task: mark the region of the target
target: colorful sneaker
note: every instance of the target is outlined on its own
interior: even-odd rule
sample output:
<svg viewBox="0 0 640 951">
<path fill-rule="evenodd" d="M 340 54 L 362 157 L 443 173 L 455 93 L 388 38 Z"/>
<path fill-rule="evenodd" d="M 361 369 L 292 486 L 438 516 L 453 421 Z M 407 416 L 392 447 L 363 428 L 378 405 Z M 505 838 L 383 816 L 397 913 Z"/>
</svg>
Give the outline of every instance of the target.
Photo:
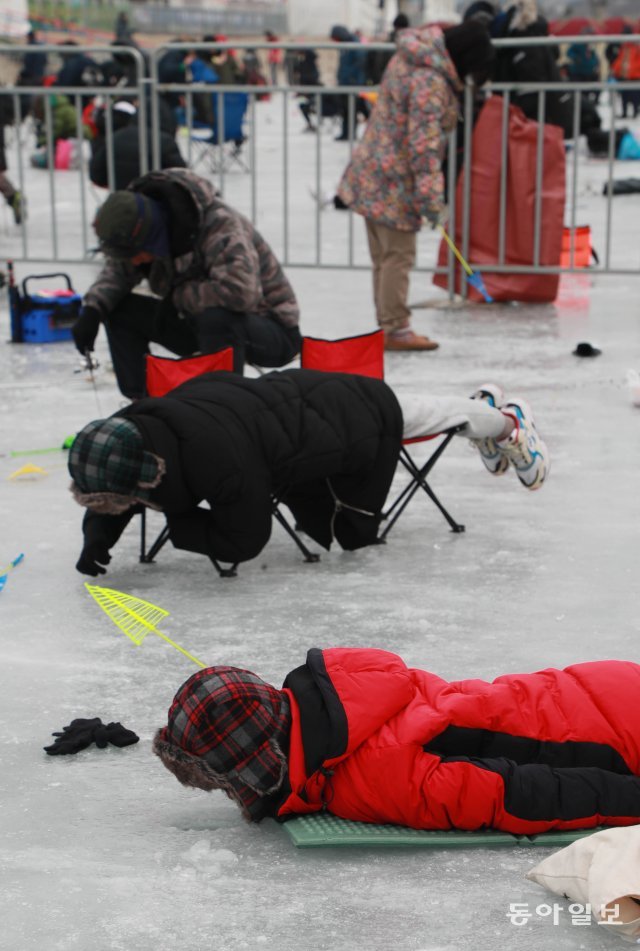
<svg viewBox="0 0 640 951">
<path fill-rule="evenodd" d="M 491 438 L 469 441 L 478 449 L 485 466 L 492 475 L 503 475 L 509 467 L 509 460 L 499 448 L 495 439 Z M 484 400 L 496 409 L 500 409 L 504 400 L 505 394 L 500 385 L 488 383 L 483 385 L 472 395 L 472 399 Z"/>
<path fill-rule="evenodd" d="M 546 445 L 539 437 L 528 402 L 522 399 L 511 399 L 500 408 L 504 414 L 513 416 L 517 422 L 517 426 L 509 436 L 496 443 L 500 451 L 513 466 L 521 483 L 530 490 L 535 490 L 541 487 L 547 477 L 550 466 L 549 454 Z"/>
</svg>

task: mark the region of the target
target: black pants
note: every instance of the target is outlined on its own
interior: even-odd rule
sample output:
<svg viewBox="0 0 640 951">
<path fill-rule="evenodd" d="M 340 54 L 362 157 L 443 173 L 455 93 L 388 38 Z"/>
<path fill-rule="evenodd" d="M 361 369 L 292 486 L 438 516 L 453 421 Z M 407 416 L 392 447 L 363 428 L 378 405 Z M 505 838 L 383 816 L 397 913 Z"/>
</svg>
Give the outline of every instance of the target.
<svg viewBox="0 0 640 951">
<path fill-rule="evenodd" d="M 640 93 L 635 90 L 627 90 L 620 93 L 622 104 L 622 117 L 626 118 L 629 110 L 630 110 L 633 118 L 637 117 L 638 113 L 640 110 Z"/>
<path fill-rule="evenodd" d="M 320 119 L 334 117 L 340 110 L 338 100 L 339 97 L 332 94 L 321 94 L 319 98 L 320 102 Z M 308 127 L 314 129 L 313 122 L 311 117 L 317 113 L 317 100 L 315 95 L 309 95 L 302 98 L 299 107 L 307 123 Z"/>
<path fill-rule="evenodd" d="M 339 110 L 342 117 L 342 128 L 340 138 L 344 140 L 355 138 L 356 134 L 357 119 L 358 115 L 362 115 L 365 120 L 368 120 L 370 112 L 369 105 L 365 99 L 360 96 L 352 94 L 345 94 L 336 97 L 339 101 Z M 354 100 L 353 105 L 353 126 L 351 126 L 350 119 L 350 100 Z"/>
<path fill-rule="evenodd" d="M 151 342 L 157 343 L 179 356 L 189 356 L 195 353 L 211 353 L 230 346 L 234 351 L 234 371 L 242 374 L 245 361 L 260 366 L 272 368 L 286 365 L 299 353 L 301 342 L 300 331 L 296 328 L 286 328 L 273 317 L 241 314 L 222 308 L 209 308 L 198 315 L 181 318 L 169 300 L 164 301 L 138 294 L 128 294 L 104 321 L 116 378 L 121 392 L 132 400 L 146 395 L 145 358 Z"/>
</svg>

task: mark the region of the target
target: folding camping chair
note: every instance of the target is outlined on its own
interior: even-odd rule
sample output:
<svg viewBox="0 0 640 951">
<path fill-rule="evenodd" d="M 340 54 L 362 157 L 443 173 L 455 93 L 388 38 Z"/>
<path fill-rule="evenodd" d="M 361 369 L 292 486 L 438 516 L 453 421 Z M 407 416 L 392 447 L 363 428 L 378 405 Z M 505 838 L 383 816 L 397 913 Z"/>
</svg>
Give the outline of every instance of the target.
<svg viewBox="0 0 640 951">
<path fill-rule="evenodd" d="M 201 121 L 194 121 L 192 127 L 187 129 L 195 156 L 191 164 L 194 169 L 200 164 L 204 165 L 210 173 L 215 174 L 228 171 L 235 165 L 245 172 L 250 170 L 241 149 L 246 139 L 244 124 L 249 102 L 249 94 L 241 92 L 211 93 L 214 103 L 214 112 L 213 127 Z"/>
<path fill-rule="evenodd" d="M 178 359 L 164 357 L 148 354 L 146 358 L 146 379 L 148 395 L 154 397 L 164 396 L 183 382 L 205 373 L 223 370 L 233 371 L 233 348 L 229 347 L 213 353 Z M 147 549 L 147 509 L 143 506 L 141 516 L 140 550 L 139 561 L 146 564 L 152 563 L 169 539 L 169 530 L 166 524 L 151 545 Z M 216 560 L 211 559 L 220 577 L 236 577 L 237 564 L 224 568 Z"/>
<path fill-rule="evenodd" d="M 454 533 L 464 532 L 465 526 L 457 522 L 442 504 L 427 481 L 428 476 L 456 433 L 464 427 L 458 426 L 433 435 L 403 439 L 399 459 L 410 476 L 410 480 L 382 515 L 382 519 L 387 523 L 377 541 L 384 543 L 389 533 L 418 490 L 422 489 L 443 515 Z M 301 357 L 302 368 L 362 375 L 384 380 L 384 335 L 382 329 L 368 334 L 331 341 L 312 337 L 303 337 Z M 440 438 L 439 444 L 423 464 L 417 464 L 407 447 L 432 441 Z"/>
</svg>

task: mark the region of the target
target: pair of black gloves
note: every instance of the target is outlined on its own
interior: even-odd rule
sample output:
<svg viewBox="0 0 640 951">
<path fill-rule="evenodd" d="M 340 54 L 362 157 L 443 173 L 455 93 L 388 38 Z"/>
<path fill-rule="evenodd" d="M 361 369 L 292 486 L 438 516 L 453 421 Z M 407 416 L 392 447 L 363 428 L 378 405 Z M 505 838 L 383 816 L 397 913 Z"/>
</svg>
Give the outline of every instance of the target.
<svg viewBox="0 0 640 951">
<path fill-rule="evenodd" d="M 56 739 L 52 745 L 43 748 L 48 755 L 61 755 L 74 754 L 87 748 L 93 743 L 99 748 L 105 748 L 109 743 L 120 748 L 137 743 L 140 739 L 134 732 L 123 727 L 121 723 L 112 722 L 105 725 L 100 718 L 76 718 L 62 730 L 52 734 Z"/>
<path fill-rule="evenodd" d="M 93 351 L 100 324 L 100 313 L 96 308 L 89 306 L 83 306 L 80 311 L 80 315 L 71 328 L 71 332 L 77 349 L 83 355 L 89 352 Z"/>
</svg>

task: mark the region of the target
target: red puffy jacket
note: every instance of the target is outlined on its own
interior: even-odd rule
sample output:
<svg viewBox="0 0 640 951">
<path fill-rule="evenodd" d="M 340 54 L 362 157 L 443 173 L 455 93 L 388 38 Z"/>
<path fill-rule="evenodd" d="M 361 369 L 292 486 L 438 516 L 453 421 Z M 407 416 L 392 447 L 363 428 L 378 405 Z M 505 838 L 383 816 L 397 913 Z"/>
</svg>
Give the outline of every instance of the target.
<svg viewBox="0 0 640 951">
<path fill-rule="evenodd" d="M 408 668 L 398 656 L 382 650 L 339 648 L 309 651 L 306 664 L 289 673 L 284 685 L 292 706 L 288 793 L 277 811 L 278 816 L 324 810 L 350 820 L 396 823 L 423 829 L 474 829 L 489 827 L 524 835 L 550 830 L 639 823 L 640 810 L 640 665 L 631 662 L 605 661 L 500 677 L 491 683 L 476 679 L 449 683 L 426 671 Z"/>
</svg>

